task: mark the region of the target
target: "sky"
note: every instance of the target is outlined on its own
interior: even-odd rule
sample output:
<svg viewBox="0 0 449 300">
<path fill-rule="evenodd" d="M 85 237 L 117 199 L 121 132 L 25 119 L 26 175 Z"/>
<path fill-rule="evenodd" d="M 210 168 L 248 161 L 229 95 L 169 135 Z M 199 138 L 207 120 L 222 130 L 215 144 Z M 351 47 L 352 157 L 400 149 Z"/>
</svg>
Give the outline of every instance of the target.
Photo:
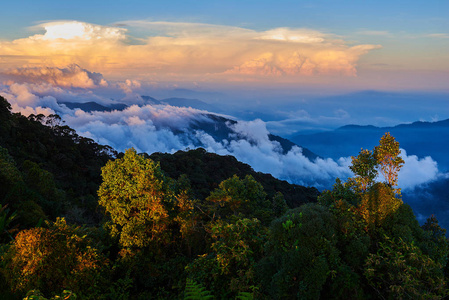
<svg viewBox="0 0 449 300">
<path fill-rule="evenodd" d="M 264 90 L 341 92 L 372 89 L 379 90 L 447 92 L 449 73 L 449 1 L 289 1 L 132 1 L 25 1 L 8 1 L 2 4 L 3 15 L 0 21 L 0 72 L 9 72 L 15 68 L 52 67 L 62 68 L 74 63 L 92 72 L 100 72 L 107 80 L 138 81 L 142 87 L 164 88 L 179 87 L 193 89 L 220 90 L 237 90 L 252 87 Z"/>
</svg>

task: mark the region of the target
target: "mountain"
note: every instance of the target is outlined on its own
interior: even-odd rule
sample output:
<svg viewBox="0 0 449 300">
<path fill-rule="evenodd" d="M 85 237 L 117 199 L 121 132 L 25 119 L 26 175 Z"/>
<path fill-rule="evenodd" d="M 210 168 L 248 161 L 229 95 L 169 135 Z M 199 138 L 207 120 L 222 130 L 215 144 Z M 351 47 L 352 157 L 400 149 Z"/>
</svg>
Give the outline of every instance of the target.
<svg viewBox="0 0 449 300">
<path fill-rule="evenodd" d="M 80 109 L 86 112 L 99 111 L 123 110 L 127 107 L 129 107 L 125 104 L 114 104 L 107 106 L 102 105 L 92 101 L 90 102 L 81 103 L 71 102 L 60 102 L 58 103 L 62 104 L 71 109 Z"/>
<path fill-rule="evenodd" d="M 390 132 L 400 144 L 401 148 L 405 149 L 408 155 L 416 155 L 419 157 L 431 156 L 438 164 L 441 171 L 445 171 L 449 170 L 449 157 L 446 152 L 449 146 L 449 119 L 441 121 L 433 122 L 422 122 L 420 121 L 409 124 L 402 124 L 391 127 L 383 127 L 367 126 L 349 125 L 341 127 L 333 131 L 304 135 L 297 135 L 291 138 L 291 141 L 301 145 L 325 157 L 330 157 L 334 159 L 355 155 L 359 152 L 361 148 L 370 149 L 374 147 L 385 132 Z"/>
<path fill-rule="evenodd" d="M 207 103 L 197 99 L 177 98 L 168 98 L 160 100 L 147 95 L 143 95 L 140 97 L 144 100 L 144 105 L 169 105 L 177 107 L 189 107 L 194 108 L 200 110 L 205 110 L 211 112 L 219 112 L 219 109 L 216 107 Z M 83 103 L 71 102 L 58 102 L 64 105 L 71 109 L 75 109 L 79 108 L 86 112 L 99 111 L 103 111 L 122 110 L 129 106 L 123 103 L 108 105 L 102 105 L 96 102 L 91 101 Z"/>
</svg>

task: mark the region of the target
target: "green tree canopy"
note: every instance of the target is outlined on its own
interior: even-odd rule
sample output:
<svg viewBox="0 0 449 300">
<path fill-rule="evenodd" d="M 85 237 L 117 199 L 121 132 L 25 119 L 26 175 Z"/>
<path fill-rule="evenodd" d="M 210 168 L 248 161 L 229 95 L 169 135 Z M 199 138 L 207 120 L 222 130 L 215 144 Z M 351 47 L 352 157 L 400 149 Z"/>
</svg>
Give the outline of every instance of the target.
<svg viewBox="0 0 449 300">
<path fill-rule="evenodd" d="M 98 190 L 99 204 L 104 207 L 111 220 L 109 227 L 113 236 L 117 236 L 121 245 L 127 248 L 135 247 L 140 248 L 148 246 L 152 243 L 166 243 L 169 239 L 169 211 L 173 204 L 175 197 L 170 185 L 171 181 L 165 177 L 159 165 L 150 160 L 138 155 L 134 149 L 128 149 L 122 158 L 110 161 L 102 169 L 103 182 Z"/>
</svg>

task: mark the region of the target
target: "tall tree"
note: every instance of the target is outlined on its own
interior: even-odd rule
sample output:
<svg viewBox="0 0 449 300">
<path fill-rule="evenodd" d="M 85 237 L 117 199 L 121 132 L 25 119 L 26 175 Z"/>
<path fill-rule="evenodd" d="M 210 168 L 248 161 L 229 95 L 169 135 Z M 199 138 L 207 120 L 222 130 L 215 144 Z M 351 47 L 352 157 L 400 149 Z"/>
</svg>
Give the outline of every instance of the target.
<svg viewBox="0 0 449 300">
<path fill-rule="evenodd" d="M 398 143 L 393 136 L 392 137 L 388 131 L 380 140 L 379 145 L 375 147 L 373 152 L 375 158 L 377 162 L 380 173 L 385 177 L 386 183 L 393 187 L 397 186 L 398 174 L 399 170 L 403 167 L 404 161 L 400 155 L 399 141 Z"/>
<path fill-rule="evenodd" d="M 174 194 L 170 188 L 170 180 L 166 179 L 158 164 L 137 154 L 134 149 L 128 149 L 122 158 L 109 162 L 102 169 L 103 182 L 98 192 L 100 205 L 104 207 L 111 220 L 109 227 L 113 236 L 118 236 L 120 244 L 126 248 L 140 248 L 148 246 L 152 243 L 162 243 L 167 242 L 169 238 L 167 229 L 169 225 L 168 207 L 174 200 Z"/>
</svg>

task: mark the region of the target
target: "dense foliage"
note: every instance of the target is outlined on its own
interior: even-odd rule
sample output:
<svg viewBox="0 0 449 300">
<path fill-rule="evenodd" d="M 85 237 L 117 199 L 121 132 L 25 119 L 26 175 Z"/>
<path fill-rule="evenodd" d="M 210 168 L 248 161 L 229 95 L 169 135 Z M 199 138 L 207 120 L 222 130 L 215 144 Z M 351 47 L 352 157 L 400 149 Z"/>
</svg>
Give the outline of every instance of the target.
<svg viewBox="0 0 449 300">
<path fill-rule="evenodd" d="M 138 154 L 133 148 L 117 155 L 110 149 L 78 136 L 72 129 L 62 125 L 58 117 L 31 116 L 27 118 L 19 114 L 12 114 L 6 99 L 0 98 L 0 292 L 3 299 L 440 299 L 447 296 L 449 242 L 434 216 L 420 227 L 410 207 L 402 202 L 400 191 L 397 186 L 397 176 L 403 162 L 399 155 L 399 145 L 391 135 L 385 134 L 378 146 L 371 150 L 362 150 L 358 156 L 352 158 L 353 177 L 344 182 L 338 179 L 332 189 L 319 194 L 316 189 L 291 185 L 260 173 L 228 156 L 222 157 L 199 149 L 168 154 Z"/>
</svg>

